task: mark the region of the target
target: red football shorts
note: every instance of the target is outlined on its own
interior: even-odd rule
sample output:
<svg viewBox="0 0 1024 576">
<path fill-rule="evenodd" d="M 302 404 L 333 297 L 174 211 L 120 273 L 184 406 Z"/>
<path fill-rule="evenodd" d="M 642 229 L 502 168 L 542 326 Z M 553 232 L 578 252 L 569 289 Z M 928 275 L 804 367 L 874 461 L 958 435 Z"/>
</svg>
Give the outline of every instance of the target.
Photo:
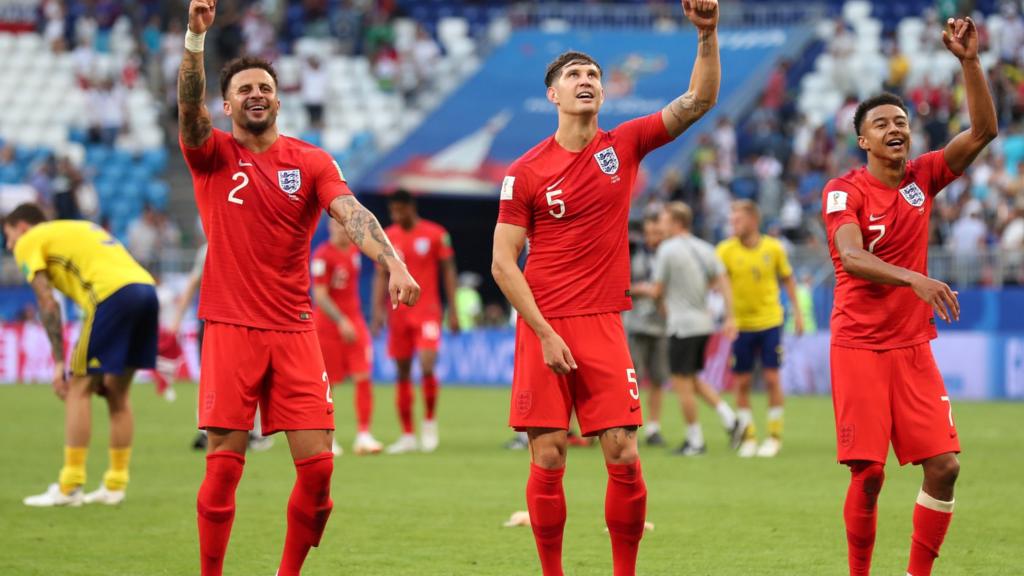
<svg viewBox="0 0 1024 576">
<path fill-rule="evenodd" d="M 610 428 L 641 425 L 643 421 L 637 379 L 620 315 L 615 313 L 549 319 L 552 327 L 564 340 L 579 368 L 565 375 L 557 374 L 545 364 L 541 344 L 537 336 L 520 318 L 517 324 L 513 381 L 509 425 L 517 430 L 532 428 L 568 429 L 571 413 L 574 408 L 583 436 L 592 436 Z"/>
<path fill-rule="evenodd" d="M 369 374 L 373 355 L 372 341 L 368 330 L 364 322 L 358 320 L 355 325 L 357 335 L 355 340 L 351 342 L 345 341 L 336 327 L 332 326 L 318 331 L 318 337 L 328 376 L 330 383 L 338 383 L 353 375 L 362 374 Z"/>
<path fill-rule="evenodd" d="M 832 345 L 831 350 L 831 371 L 839 462 L 862 460 L 884 463 L 887 458 L 890 441 L 900 464 L 913 463 L 941 454 L 960 451 L 950 400 L 928 343 L 915 346 L 884 351 L 848 348 Z"/>
<path fill-rule="evenodd" d="M 199 395 L 199 428 L 223 428 L 233 430 L 251 430 L 256 406 L 260 407 L 263 433 L 267 435 L 283 430 L 334 430 L 333 404 L 327 374 L 315 331 L 291 332 L 264 330 L 229 324 L 207 321 L 201 358 L 201 371 Z"/>
<path fill-rule="evenodd" d="M 416 351 L 439 351 L 441 336 L 441 325 L 440 318 L 417 319 L 392 314 L 388 330 L 388 349 L 390 357 L 397 360 L 407 360 L 412 358 Z"/>
</svg>

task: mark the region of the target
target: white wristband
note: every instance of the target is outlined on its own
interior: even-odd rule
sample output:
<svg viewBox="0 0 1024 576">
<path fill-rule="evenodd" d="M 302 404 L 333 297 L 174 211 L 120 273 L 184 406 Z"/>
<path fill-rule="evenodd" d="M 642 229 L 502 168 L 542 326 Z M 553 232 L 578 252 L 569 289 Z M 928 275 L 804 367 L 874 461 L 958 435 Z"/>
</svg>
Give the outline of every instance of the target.
<svg viewBox="0 0 1024 576">
<path fill-rule="evenodd" d="M 194 53 L 199 53 L 204 51 L 204 45 L 206 33 L 198 34 L 193 33 L 191 30 L 187 30 L 185 37 L 185 49 Z"/>
</svg>

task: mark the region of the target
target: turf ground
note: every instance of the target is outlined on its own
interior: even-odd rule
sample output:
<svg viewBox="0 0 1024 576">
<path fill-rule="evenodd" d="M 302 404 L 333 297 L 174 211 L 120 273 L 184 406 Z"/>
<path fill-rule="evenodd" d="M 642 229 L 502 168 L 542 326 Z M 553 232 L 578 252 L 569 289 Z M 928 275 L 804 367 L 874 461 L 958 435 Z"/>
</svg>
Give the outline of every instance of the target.
<svg viewBox="0 0 1024 576">
<path fill-rule="evenodd" d="M 335 462 L 334 512 L 320 548 L 311 553 L 305 575 L 522 575 L 539 573 L 529 529 L 500 527 L 512 511 L 525 509 L 526 453 L 504 451 L 507 390 L 448 388 L 441 397 L 442 447 L 433 455 L 357 457 L 347 454 Z M 0 387 L 0 544 L 0 573 L 7 575 L 181 575 L 198 573 L 194 500 L 203 471 L 203 457 L 188 448 L 193 432 L 195 386 L 182 383 L 177 403 L 167 404 L 143 384 L 134 391 L 137 433 L 128 501 L 118 508 L 30 509 L 20 504 L 23 496 L 41 491 L 55 479 L 61 462 L 62 410 L 47 386 Z M 641 450 L 649 492 L 648 519 L 656 525 L 643 541 L 638 573 L 648 575 L 845 575 L 845 541 L 840 511 L 847 480 L 845 469 L 833 463 L 833 433 L 830 400 L 823 398 L 792 398 L 787 405 L 786 445 L 779 459 L 741 461 L 728 451 L 711 412 L 702 412 L 710 454 L 693 460 L 674 457 L 661 448 Z M 1007 575 L 1024 573 L 1024 501 L 1020 497 L 1024 467 L 1019 438 L 1021 405 L 959 403 L 954 406 L 964 448 L 956 514 L 935 575 Z M 224 573 L 231 576 L 273 575 L 284 538 L 284 510 L 294 475 L 283 436 L 269 452 L 250 454 L 238 494 L 238 509 Z M 604 472 L 599 448 L 578 448 L 570 451 L 566 487 L 569 515 L 565 540 L 565 567 L 568 575 L 609 575 L 610 549 L 603 527 Z M 918 468 L 890 466 L 881 499 L 874 574 L 903 574 L 909 547 L 911 511 L 921 477 Z M 95 488 L 106 466 L 105 407 L 96 401 L 88 489 Z M 386 442 L 396 436 L 391 387 L 378 388 L 375 433 Z M 347 449 L 353 437 L 350 387 L 337 391 L 339 434 Z M 669 410 L 663 419 L 671 439 L 682 439 L 678 411 Z"/>
</svg>

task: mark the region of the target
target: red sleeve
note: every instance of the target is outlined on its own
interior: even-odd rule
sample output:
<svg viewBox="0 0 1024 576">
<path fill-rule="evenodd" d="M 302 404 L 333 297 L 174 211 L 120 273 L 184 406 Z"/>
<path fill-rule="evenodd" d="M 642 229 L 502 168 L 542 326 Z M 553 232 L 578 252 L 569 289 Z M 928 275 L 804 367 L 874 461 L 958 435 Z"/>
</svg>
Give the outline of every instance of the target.
<svg viewBox="0 0 1024 576">
<path fill-rule="evenodd" d="M 312 168 L 315 175 L 315 189 L 321 209 L 328 210 L 331 202 L 341 196 L 351 196 L 352 192 L 348 186 L 341 168 L 333 158 L 326 152 L 322 150 L 317 150 Z"/>
<path fill-rule="evenodd" d="M 829 240 L 833 239 L 836 232 L 843 224 L 852 223 L 859 226 L 860 220 L 859 214 L 863 205 L 861 192 L 847 180 L 837 179 L 832 179 L 826 185 L 823 191 L 822 209 Z"/>
<path fill-rule="evenodd" d="M 951 170 L 945 158 L 943 149 L 924 154 L 913 161 L 916 169 L 921 171 L 925 181 L 928 183 L 928 190 L 925 191 L 928 195 L 934 197 L 943 190 L 946 186 L 960 177 Z"/>
<path fill-rule="evenodd" d="M 179 132 L 179 145 L 188 166 L 193 174 L 200 173 L 208 173 L 213 171 L 216 167 L 216 156 L 219 146 L 219 142 L 227 133 L 217 129 L 213 129 L 211 135 L 203 144 L 198 147 L 188 147 L 183 141 Z"/>
<path fill-rule="evenodd" d="M 500 194 L 498 223 L 512 224 L 529 229 L 532 223 L 534 189 L 531 183 L 526 170 L 517 162 L 511 166 L 502 183 Z"/>
<path fill-rule="evenodd" d="M 450 235 L 446 229 L 439 225 L 437 230 L 438 234 L 438 260 L 443 261 L 453 257 L 454 253 L 452 246 Z"/>
<path fill-rule="evenodd" d="M 323 244 L 316 249 L 311 259 L 311 272 L 312 280 L 314 285 L 328 285 L 330 276 L 329 271 L 330 266 L 327 257 L 326 251 Z"/>
<path fill-rule="evenodd" d="M 661 110 L 654 113 L 628 121 L 613 129 L 617 137 L 631 143 L 637 155 L 638 160 L 643 158 L 651 151 L 674 140 L 668 132 L 663 120 Z"/>
</svg>

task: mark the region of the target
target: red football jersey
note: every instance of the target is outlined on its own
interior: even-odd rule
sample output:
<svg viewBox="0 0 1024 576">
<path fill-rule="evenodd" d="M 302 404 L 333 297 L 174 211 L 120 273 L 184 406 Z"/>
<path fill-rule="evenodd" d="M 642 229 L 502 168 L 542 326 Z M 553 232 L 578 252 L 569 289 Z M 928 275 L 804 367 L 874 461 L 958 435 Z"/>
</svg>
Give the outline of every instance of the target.
<svg viewBox="0 0 1024 576">
<path fill-rule="evenodd" d="M 327 285 L 329 296 L 341 312 L 353 322 L 357 324 L 363 320 L 359 289 L 359 280 L 361 269 L 361 252 L 353 243 L 343 250 L 326 241 L 313 252 L 311 263 L 311 271 L 314 285 Z M 317 306 L 314 310 L 315 324 L 318 330 L 336 329 L 336 323 Z"/>
<path fill-rule="evenodd" d="M 300 331 L 314 329 L 309 292 L 309 245 L 321 212 L 337 197 L 351 194 L 339 167 L 325 151 L 296 139 L 282 136 L 264 153 L 255 153 L 241 146 L 230 133 L 214 129 L 211 137 L 200 148 L 181 147 L 192 175 L 196 201 L 209 246 L 201 283 L 199 315 L 203 319 L 267 330 Z"/>
<path fill-rule="evenodd" d="M 823 215 L 826 223 L 831 256 L 836 272 L 835 298 L 831 322 L 833 343 L 846 347 L 882 350 L 913 346 L 933 339 L 937 335 L 932 308 L 916 296 L 911 288 L 878 284 L 849 275 L 844 271 L 834 240 L 836 231 L 844 224 L 853 223 L 860 227 L 866 249 L 887 263 L 927 275 L 929 221 L 934 196 L 958 176 L 951 171 L 941 151 L 934 151 L 908 162 L 904 179 L 896 189 L 888 188 L 862 167 L 828 182 L 823 191 Z"/>
<path fill-rule="evenodd" d="M 439 267 L 441 262 L 454 256 L 449 234 L 440 224 L 419 218 L 411 230 L 406 230 L 396 224 L 388 226 L 385 232 L 398 253 L 405 263 L 409 272 L 421 288 L 420 298 L 415 307 L 401 306 L 396 310 L 392 310 L 392 314 L 402 318 L 419 320 L 440 319 L 442 312 L 439 283 Z"/>
<path fill-rule="evenodd" d="M 599 131 L 590 144 L 580 152 L 568 152 L 551 136 L 525 154 L 510 167 L 501 187 L 498 222 L 527 228 L 529 247 L 525 276 L 542 314 L 549 318 L 616 312 L 630 309 L 630 272 L 627 227 L 632 190 L 642 158 L 650 151 L 671 141 L 659 111 L 624 123 L 611 131 Z"/>
</svg>

